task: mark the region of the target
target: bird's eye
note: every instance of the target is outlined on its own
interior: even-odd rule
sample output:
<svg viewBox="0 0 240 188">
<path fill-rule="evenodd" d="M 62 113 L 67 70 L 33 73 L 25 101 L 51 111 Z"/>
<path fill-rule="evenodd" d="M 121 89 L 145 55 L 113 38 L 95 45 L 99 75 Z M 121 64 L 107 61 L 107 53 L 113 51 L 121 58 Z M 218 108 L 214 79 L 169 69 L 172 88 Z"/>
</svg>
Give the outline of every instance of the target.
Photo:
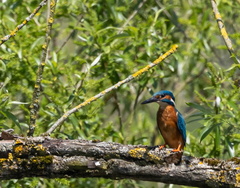
<svg viewBox="0 0 240 188">
<path fill-rule="evenodd" d="M 156 95 L 155 98 L 160 99 L 166 96 L 163 94 L 161 95 Z"/>
</svg>

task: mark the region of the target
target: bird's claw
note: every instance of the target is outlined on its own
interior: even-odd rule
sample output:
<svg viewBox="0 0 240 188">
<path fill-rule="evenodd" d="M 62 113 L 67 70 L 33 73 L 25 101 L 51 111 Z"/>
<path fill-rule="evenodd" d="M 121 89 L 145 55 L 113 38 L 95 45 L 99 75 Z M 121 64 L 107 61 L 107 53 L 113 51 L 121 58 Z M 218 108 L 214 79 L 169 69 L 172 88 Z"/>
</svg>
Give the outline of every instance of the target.
<svg viewBox="0 0 240 188">
<path fill-rule="evenodd" d="M 160 150 L 166 147 L 166 144 L 162 145 L 160 145 L 159 148 Z"/>
<path fill-rule="evenodd" d="M 172 152 L 181 152 L 181 145 L 179 145 L 178 148 L 172 150 Z"/>
<path fill-rule="evenodd" d="M 178 149 L 173 149 L 172 152 L 180 152 L 182 150 Z"/>
</svg>

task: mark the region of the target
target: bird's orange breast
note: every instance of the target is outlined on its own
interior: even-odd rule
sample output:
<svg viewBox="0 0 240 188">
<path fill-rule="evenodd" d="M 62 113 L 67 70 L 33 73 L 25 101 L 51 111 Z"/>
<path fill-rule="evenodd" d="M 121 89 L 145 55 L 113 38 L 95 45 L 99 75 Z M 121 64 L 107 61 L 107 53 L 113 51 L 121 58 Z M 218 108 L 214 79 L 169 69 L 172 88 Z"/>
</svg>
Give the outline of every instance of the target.
<svg viewBox="0 0 240 188">
<path fill-rule="evenodd" d="M 177 113 L 174 107 L 170 105 L 168 105 L 164 107 L 160 107 L 157 114 L 157 120 L 158 126 L 166 144 L 171 148 L 178 148 L 180 144 L 181 145 L 180 149 L 183 149 L 184 145 L 184 142 L 177 125 Z"/>
</svg>

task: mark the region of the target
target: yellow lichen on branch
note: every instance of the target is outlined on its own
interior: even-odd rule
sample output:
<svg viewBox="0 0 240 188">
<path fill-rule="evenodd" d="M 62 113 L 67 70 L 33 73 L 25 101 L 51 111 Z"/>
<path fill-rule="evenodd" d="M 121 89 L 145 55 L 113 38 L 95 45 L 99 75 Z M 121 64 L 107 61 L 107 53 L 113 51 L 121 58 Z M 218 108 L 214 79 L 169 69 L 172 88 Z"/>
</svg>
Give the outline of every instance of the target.
<svg viewBox="0 0 240 188">
<path fill-rule="evenodd" d="M 173 45 L 171 49 L 164 54 L 162 55 L 152 63 L 153 64 L 148 65 L 140 70 L 133 74 L 131 75 L 134 77 L 136 77 L 140 75 L 149 70 L 149 69 L 163 61 L 164 59 L 176 51 L 178 47 L 178 45 L 174 44 L 176 45 Z"/>
<path fill-rule="evenodd" d="M 30 105 L 30 120 L 29 127 L 28 136 L 33 136 L 34 131 L 35 129 L 36 119 L 38 114 L 39 108 L 40 98 L 39 98 L 42 92 L 41 87 L 42 78 L 43 76 L 44 68 L 46 64 L 48 56 L 47 55 L 48 51 L 48 47 L 51 39 L 50 35 L 51 35 L 52 26 L 54 19 L 54 13 L 56 5 L 56 1 L 52 0 L 50 4 L 50 13 L 48 17 L 47 24 L 47 28 L 45 37 L 45 41 L 43 45 L 42 44 L 42 49 L 41 64 L 39 64 L 38 68 L 36 81 L 35 84 L 34 90 L 31 104 Z"/>
<path fill-rule="evenodd" d="M 226 29 L 220 13 L 217 7 L 216 1 L 215 0 L 211 0 L 213 12 L 215 16 L 216 22 L 217 20 L 218 26 L 220 31 L 226 46 L 227 47 L 230 54 L 234 59 L 237 63 L 240 63 L 240 61 L 236 54 L 235 54 L 232 43 L 229 37 Z"/>
<path fill-rule="evenodd" d="M 133 158 L 135 158 L 139 159 L 143 158 L 144 154 L 145 154 L 146 150 L 145 148 L 137 148 L 133 149 L 129 151 L 129 155 Z"/>
<path fill-rule="evenodd" d="M 135 78 L 141 75 L 145 72 L 146 72 L 153 67 L 157 65 L 173 53 L 177 50 L 178 46 L 179 45 L 173 45 L 172 48 L 158 58 L 152 63 L 151 64 L 146 66 L 133 74 L 129 76 L 125 79 L 117 83 L 109 88 L 90 98 L 68 111 L 54 123 L 46 133 L 47 135 L 51 133 L 68 118 L 71 114 L 75 112 L 81 108 L 100 98 L 106 94 L 107 93 L 115 89 L 116 89 L 122 85 L 129 82 Z"/>
<path fill-rule="evenodd" d="M 29 22 L 38 12 L 42 7 L 46 4 L 47 0 L 43 0 L 35 10 L 34 8 L 34 10 L 24 21 L 23 20 L 21 24 L 17 26 L 14 30 L 10 32 L 10 34 L 5 36 L 0 39 L 0 46 L 5 42 L 11 38 L 11 37 L 15 36 L 17 32 Z"/>
</svg>

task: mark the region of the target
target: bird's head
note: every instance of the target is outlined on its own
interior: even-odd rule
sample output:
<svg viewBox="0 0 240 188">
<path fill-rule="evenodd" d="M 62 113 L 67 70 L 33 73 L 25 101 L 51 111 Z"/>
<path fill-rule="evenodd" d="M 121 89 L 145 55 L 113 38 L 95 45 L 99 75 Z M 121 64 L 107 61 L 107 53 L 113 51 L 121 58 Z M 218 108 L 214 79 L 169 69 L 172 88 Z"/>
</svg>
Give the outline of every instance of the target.
<svg viewBox="0 0 240 188">
<path fill-rule="evenodd" d="M 175 98 L 172 92 L 165 90 L 161 90 L 163 91 L 160 91 L 154 94 L 151 98 L 146 100 L 141 103 L 141 104 L 145 104 L 149 103 L 156 102 L 161 105 L 170 105 L 175 106 Z"/>
</svg>

